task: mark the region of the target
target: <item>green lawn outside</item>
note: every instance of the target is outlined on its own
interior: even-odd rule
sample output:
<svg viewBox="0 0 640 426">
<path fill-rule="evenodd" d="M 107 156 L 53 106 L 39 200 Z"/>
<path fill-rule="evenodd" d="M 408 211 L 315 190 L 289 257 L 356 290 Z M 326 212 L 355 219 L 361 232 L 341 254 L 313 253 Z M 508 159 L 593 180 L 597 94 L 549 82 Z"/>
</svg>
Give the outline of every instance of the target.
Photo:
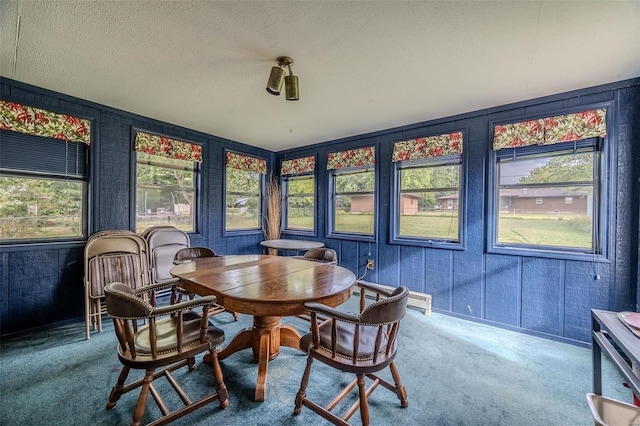
<svg viewBox="0 0 640 426">
<path fill-rule="evenodd" d="M 500 217 L 498 242 L 508 244 L 522 244 L 560 246 L 583 248 L 591 248 L 592 244 L 591 229 L 591 219 L 585 215 L 501 214 Z M 456 214 L 437 212 L 429 212 L 416 215 L 402 215 L 400 221 L 400 235 L 422 238 L 437 238 L 458 240 L 458 219 Z M 372 215 L 364 214 L 339 214 L 337 218 L 337 229 L 344 232 L 365 233 L 371 233 Z M 313 217 L 289 218 L 289 227 L 313 229 Z"/>
</svg>

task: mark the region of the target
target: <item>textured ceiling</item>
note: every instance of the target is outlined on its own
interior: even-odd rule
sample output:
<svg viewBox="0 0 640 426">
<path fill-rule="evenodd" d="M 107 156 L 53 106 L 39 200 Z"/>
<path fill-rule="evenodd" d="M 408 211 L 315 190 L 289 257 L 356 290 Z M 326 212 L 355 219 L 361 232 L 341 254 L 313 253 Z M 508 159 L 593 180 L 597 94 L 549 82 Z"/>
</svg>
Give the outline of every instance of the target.
<svg viewBox="0 0 640 426">
<path fill-rule="evenodd" d="M 560 2 L 553 1 L 467 2 L 344 2 L 82 1 L 0 0 L 0 72 L 2 76 L 236 141 L 276 151 L 311 144 L 640 76 L 640 1 Z M 293 102 L 268 94 L 265 89 L 270 68 L 281 54 L 294 58 L 293 72 L 299 76 L 301 101 Z"/>
</svg>

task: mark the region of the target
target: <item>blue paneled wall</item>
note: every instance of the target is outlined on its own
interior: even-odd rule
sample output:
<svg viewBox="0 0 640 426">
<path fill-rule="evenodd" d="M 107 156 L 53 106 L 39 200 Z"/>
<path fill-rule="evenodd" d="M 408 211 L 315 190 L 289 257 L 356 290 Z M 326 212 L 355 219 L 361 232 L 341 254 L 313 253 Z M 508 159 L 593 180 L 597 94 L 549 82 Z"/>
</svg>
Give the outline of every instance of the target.
<svg viewBox="0 0 640 426">
<path fill-rule="evenodd" d="M 277 164 L 284 159 L 316 154 L 319 200 L 327 200 L 328 175 L 325 162 L 329 152 L 374 144 L 376 148 L 378 180 L 377 234 L 373 242 L 352 241 L 327 237 L 327 202 L 322 201 L 318 210 L 318 238 L 337 251 L 340 263 L 363 276 L 367 258 L 375 259 L 376 269 L 367 272 L 365 279 L 393 286 L 403 284 L 416 291 L 432 294 L 434 310 L 500 326 L 582 344 L 590 341 L 590 309 L 635 310 L 637 297 L 638 255 L 638 211 L 640 140 L 640 88 L 638 79 L 475 112 L 277 153 Z M 610 194 L 608 259 L 597 261 L 488 253 L 487 241 L 493 219 L 488 205 L 489 179 L 493 165 L 489 163 L 493 122 L 519 119 L 534 116 L 554 115 L 604 104 L 609 106 L 609 142 L 615 145 L 606 184 Z M 466 176 L 464 182 L 464 250 L 416 247 L 391 244 L 389 226 L 393 166 L 390 160 L 394 141 L 465 129 Z M 601 279 L 594 280 L 596 271 Z M 289 238 L 304 238 L 293 234 Z"/>
<path fill-rule="evenodd" d="M 224 210 L 223 193 L 224 151 L 228 149 L 267 159 L 268 168 L 272 167 L 275 156 L 272 152 L 150 119 L 2 78 L 0 83 L 2 99 L 91 119 L 94 136 L 90 149 L 90 233 L 110 229 L 133 229 L 132 194 L 134 155 L 131 138 L 131 127 L 148 130 L 180 139 L 203 144 L 202 189 L 202 206 L 199 233 L 191 235 L 192 244 L 210 246 L 219 254 L 260 252 L 259 243 L 263 238 L 261 231 L 239 236 L 223 236 L 223 220 Z M 84 317 L 83 258 L 83 243 L 50 243 L 46 244 L 0 245 L 0 290 L 1 334 L 6 336 Z M 2 147 L 0 140 L 0 156 Z"/>
<path fill-rule="evenodd" d="M 192 244 L 211 246 L 221 254 L 257 253 L 262 236 L 259 232 L 238 236 L 225 236 L 223 232 L 223 194 L 224 150 L 228 149 L 267 158 L 270 171 L 283 159 L 309 155 L 317 155 L 318 234 L 313 238 L 338 251 L 340 264 L 352 270 L 359 276 L 364 275 L 367 258 L 375 259 L 375 269 L 367 273 L 365 279 L 393 286 L 404 284 L 413 290 L 432 294 L 434 310 L 500 326 L 579 343 L 590 342 L 590 307 L 617 310 L 635 310 L 638 298 L 640 215 L 639 203 L 640 183 L 640 79 L 616 83 L 461 115 L 275 153 L 48 91 L 3 78 L 0 85 L 1 98 L 92 119 L 95 135 L 91 150 L 91 199 L 90 231 L 109 229 L 130 229 L 132 225 L 132 126 L 203 144 L 202 197 L 202 219 L 199 234 L 192 235 Z M 616 145 L 616 154 L 608 181 L 612 201 L 609 207 L 609 260 L 598 263 L 555 258 L 487 253 L 487 240 L 491 219 L 487 201 L 492 122 L 536 115 L 554 114 L 602 103 L 611 105 L 609 140 Z M 394 141 L 429 134 L 442 133 L 465 128 L 465 158 L 463 250 L 418 247 L 390 244 L 389 229 L 393 169 L 391 155 Z M 0 247 L 0 292 L 1 334 L 5 336 L 81 318 L 84 310 L 82 278 L 83 274 L 83 244 L 6 245 Z M 376 238 L 369 241 L 329 238 L 327 234 L 328 177 L 326 166 L 328 152 L 375 144 L 377 159 L 377 184 Z M 594 281 L 594 267 L 602 279 Z M 309 238 L 286 233 L 287 238 Z"/>
</svg>

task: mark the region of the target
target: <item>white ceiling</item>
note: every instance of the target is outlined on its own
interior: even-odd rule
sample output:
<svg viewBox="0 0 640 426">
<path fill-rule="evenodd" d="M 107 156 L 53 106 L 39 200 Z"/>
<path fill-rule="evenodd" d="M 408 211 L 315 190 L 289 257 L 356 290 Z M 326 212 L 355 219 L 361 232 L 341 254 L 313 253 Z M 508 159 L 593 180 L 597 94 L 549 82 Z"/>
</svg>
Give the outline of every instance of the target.
<svg viewBox="0 0 640 426">
<path fill-rule="evenodd" d="M 0 0 L 0 72 L 2 76 L 225 138 L 276 151 L 414 123 L 640 76 L 640 1 L 472 1 L 389 1 L 222 2 L 214 1 L 86 1 Z M 268 94 L 265 89 L 270 69 L 281 54 L 294 58 L 293 72 L 299 76 L 301 101 L 293 102 Z"/>
</svg>

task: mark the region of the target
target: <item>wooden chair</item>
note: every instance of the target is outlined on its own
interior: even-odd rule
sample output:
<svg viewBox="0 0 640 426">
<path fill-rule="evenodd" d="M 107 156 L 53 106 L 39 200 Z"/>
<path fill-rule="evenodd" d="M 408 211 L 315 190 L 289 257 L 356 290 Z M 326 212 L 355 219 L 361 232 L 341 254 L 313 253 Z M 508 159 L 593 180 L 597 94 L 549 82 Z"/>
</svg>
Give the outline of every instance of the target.
<svg viewBox="0 0 640 426">
<path fill-rule="evenodd" d="M 398 370 L 394 362 L 397 349 L 397 338 L 400 322 L 405 314 L 409 291 L 406 287 L 402 286 L 391 292 L 367 282 L 360 281 L 356 284 L 360 287 L 360 314 L 355 314 L 342 312 L 318 303 L 305 302 L 305 308 L 311 312 L 311 332 L 301 338 L 301 349 L 308 352 L 307 364 L 296 399 L 294 414 L 300 414 L 303 405 L 332 423 L 338 425 L 349 425 L 348 420 L 359 408 L 363 426 L 370 424 L 368 404 L 368 397 L 379 384 L 397 394 L 402 407 L 408 407 L 407 393 L 401 382 Z M 357 378 L 324 407 L 310 400 L 305 393 L 309 382 L 311 366 L 314 359 L 341 371 L 355 374 Z M 335 415 L 332 411 L 357 385 L 360 398 L 341 416 Z M 390 383 L 374 374 L 388 366 L 395 384 Z M 375 294 L 376 300 L 367 306 L 366 292 Z M 329 320 L 318 325 L 317 314 L 325 315 Z M 373 381 L 367 389 L 365 385 L 365 377 Z"/>
<path fill-rule="evenodd" d="M 332 265 L 337 265 L 337 254 L 335 250 L 328 248 L 315 248 L 309 250 L 302 256 L 294 256 L 294 258 L 317 262 L 324 263 Z M 296 315 L 296 317 L 302 319 L 306 321 L 311 321 L 310 315 L 306 314 Z M 316 317 L 320 323 L 326 320 L 326 318 L 321 316 Z"/>
<path fill-rule="evenodd" d="M 293 256 L 296 258 L 313 261 L 337 265 L 337 254 L 335 250 L 328 248 L 315 248 L 309 250 L 302 256 Z"/>
<path fill-rule="evenodd" d="M 206 247 L 189 247 L 187 248 L 183 248 L 176 252 L 173 263 L 176 264 L 180 264 L 190 262 L 196 259 L 210 257 L 217 257 L 216 253 L 211 249 Z M 215 303 L 209 313 L 209 317 L 226 311 L 226 309 L 221 305 Z M 233 316 L 235 321 L 238 321 L 239 317 L 236 312 L 230 312 Z M 188 295 L 189 298 L 196 296 L 183 290 L 182 293 Z"/>
<path fill-rule="evenodd" d="M 145 411 L 148 396 L 150 392 L 163 416 L 148 425 L 158 425 L 165 424 L 185 415 L 213 401 L 218 400 L 222 409 L 228 406 L 228 395 L 220 365 L 218 360 L 216 347 L 224 342 L 224 332 L 216 327 L 209 324 L 206 313 L 215 301 L 214 295 L 156 308 L 142 297 L 144 292 L 152 302 L 156 292 L 171 285 L 166 283 L 154 284 L 135 290 L 122 283 L 116 282 L 105 285 L 105 294 L 107 313 L 113 320 L 118 343 L 118 357 L 123 367 L 116 384 L 111 391 L 106 409 L 112 409 L 122 395 L 134 389 L 141 388 L 134 411 L 131 426 L 141 425 Z M 171 373 L 187 365 L 190 372 L 195 369 L 195 356 L 203 352 L 208 352 L 211 356 L 215 390 L 193 403 Z M 162 398 L 153 383 L 157 378 L 165 377 L 182 401 L 185 406 L 171 411 Z M 144 378 L 125 384 L 130 369 L 142 369 L 146 371 Z M 191 309 L 202 307 L 203 314 L 199 315 Z M 146 325 L 139 325 L 139 321 L 144 321 Z"/>
</svg>

